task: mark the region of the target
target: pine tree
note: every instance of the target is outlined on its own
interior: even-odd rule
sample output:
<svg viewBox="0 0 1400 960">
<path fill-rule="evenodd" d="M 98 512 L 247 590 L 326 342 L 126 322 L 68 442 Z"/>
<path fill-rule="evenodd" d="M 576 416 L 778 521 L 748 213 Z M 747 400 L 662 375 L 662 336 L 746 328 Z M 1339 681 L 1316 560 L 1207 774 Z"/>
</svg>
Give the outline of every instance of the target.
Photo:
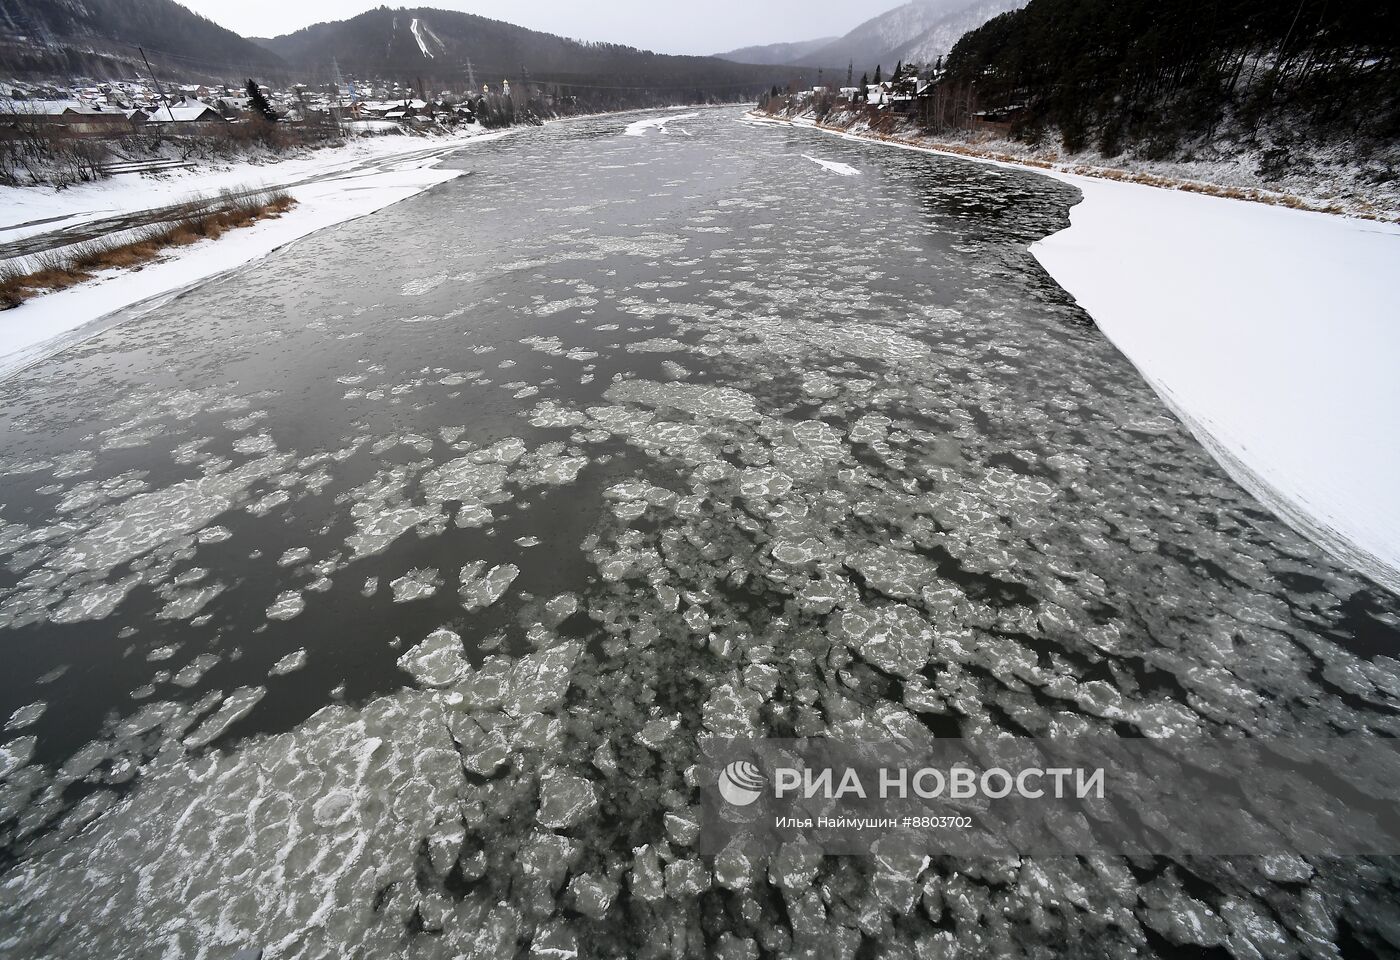
<svg viewBox="0 0 1400 960">
<path fill-rule="evenodd" d="M 268 122 L 275 122 L 276 116 L 265 96 L 260 90 L 258 84 L 250 77 L 246 82 L 245 89 L 248 95 L 250 111 Z"/>
<path fill-rule="evenodd" d="M 874 84 L 879 85 L 882 81 L 882 77 L 881 66 L 877 64 L 877 67 L 874 76 Z"/>
</svg>

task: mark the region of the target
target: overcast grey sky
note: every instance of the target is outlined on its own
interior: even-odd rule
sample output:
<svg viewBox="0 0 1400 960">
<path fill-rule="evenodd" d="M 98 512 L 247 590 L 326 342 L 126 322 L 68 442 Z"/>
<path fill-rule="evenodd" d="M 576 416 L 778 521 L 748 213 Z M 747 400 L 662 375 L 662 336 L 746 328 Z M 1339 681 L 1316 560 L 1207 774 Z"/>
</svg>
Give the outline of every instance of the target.
<svg viewBox="0 0 1400 960">
<path fill-rule="evenodd" d="M 881 11 L 898 5 L 902 0 L 878 0 L 874 4 L 846 0 L 702 0 L 698 2 L 667 0 L 535 0 L 523 3 L 441 0 L 421 5 L 465 11 L 576 39 L 622 43 L 663 53 L 708 54 L 750 45 L 838 36 Z M 191 9 L 244 36 L 267 36 L 290 32 L 316 22 L 346 19 L 381 4 L 373 0 L 179 0 Z M 411 6 L 414 0 L 382 1 L 387 6 Z"/>
</svg>

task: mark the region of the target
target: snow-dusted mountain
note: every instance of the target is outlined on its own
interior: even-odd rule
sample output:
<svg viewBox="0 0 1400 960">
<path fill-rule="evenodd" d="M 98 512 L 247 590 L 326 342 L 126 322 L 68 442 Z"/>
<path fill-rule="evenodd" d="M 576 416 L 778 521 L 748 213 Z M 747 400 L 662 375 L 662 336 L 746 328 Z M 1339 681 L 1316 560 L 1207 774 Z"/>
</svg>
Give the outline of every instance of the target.
<svg viewBox="0 0 1400 960">
<path fill-rule="evenodd" d="M 882 63 L 888 71 L 898 60 L 929 62 L 946 53 L 963 33 L 979 26 L 998 14 L 1025 6 L 1027 0 L 913 0 L 862 23 L 844 36 L 791 62 L 828 64 L 854 62 L 858 74 Z"/>
<path fill-rule="evenodd" d="M 255 41 L 311 76 L 328 71 L 333 61 L 344 72 L 360 76 L 398 76 L 444 84 L 460 84 L 468 75 L 468 62 L 475 82 L 497 87 L 504 80 L 517 81 L 526 68 L 532 81 L 561 84 L 597 84 L 600 78 L 626 85 L 641 83 L 674 89 L 724 89 L 728 91 L 786 81 L 790 72 L 707 57 L 660 55 L 617 44 L 585 43 L 469 13 L 431 8 L 377 8 L 344 20 L 315 24 L 290 34 Z"/>
<path fill-rule="evenodd" d="M 721 59 L 743 63 L 780 65 L 804 62 L 808 55 L 835 42 L 839 38 L 833 37 L 825 37 L 814 40 L 751 46 L 741 48 L 714 55 Z"/>
<path fill-rule="evenodd" d="M 920 35 L 909 43 L 894 49 L 893 54 L 897 60 L 922 64 L 931 64 L 941 57 L 945 57 L 962 35 L 979 27 L 998 15 L 1024 7 L 1029 0 L 976 0 L 969 5 L 949 13 L 932 24 Z"/>
</svg>

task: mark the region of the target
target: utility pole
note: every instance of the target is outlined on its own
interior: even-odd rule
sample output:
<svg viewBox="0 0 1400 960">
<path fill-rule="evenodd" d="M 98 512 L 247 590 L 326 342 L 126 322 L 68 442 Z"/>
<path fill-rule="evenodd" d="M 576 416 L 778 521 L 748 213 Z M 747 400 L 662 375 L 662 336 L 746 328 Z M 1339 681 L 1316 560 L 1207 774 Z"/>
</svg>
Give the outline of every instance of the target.
<svg viewBox="0 0 1400 960">
<path fill-rule="evenodd" d="M 342 75 L 338 66 L 338 61 L 333 55 L 333 81 L 335 85 L 336 119 L 337 131 L 338 135 L 343 135 L 343 112 L 342 97 L 341 93 L 343 84 Z"/>
<path fill-rule="evenodd" d="M 161 99 L 166 102 L 167 109 L 169 112 L 169 104 L 162 87 L 146 56 L 142 47 L 138 45 L 138 50 L 141 55 L 153 82 Z M 171 116 L 173 120 L 173 112 Z"/>
</svg>

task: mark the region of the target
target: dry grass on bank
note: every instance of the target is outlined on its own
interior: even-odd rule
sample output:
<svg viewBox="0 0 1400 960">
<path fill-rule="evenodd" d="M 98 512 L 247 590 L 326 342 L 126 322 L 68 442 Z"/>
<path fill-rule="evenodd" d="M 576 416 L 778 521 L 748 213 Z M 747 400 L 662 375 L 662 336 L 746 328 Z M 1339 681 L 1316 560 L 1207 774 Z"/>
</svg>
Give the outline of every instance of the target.
<svg viewBox="0 0 1400 960">
<path fill-rule="evenodd" d="M 279 216 L 297 202 L 283 190 L 242 196 L 226 194 L 215 200 L 191 202 L 188 213 L 177 219 L 120 234 L 118 239 L 93 240 L 0 265 L 0 310 L 12 308 L 35 295 L 67 288 L 90 279 L 101 271 L 115 269 L 136 269 L 158 258 L 169 248 L 188 245 L 206 239 L 215 239 L 227 231 Z"/>
</svg>

